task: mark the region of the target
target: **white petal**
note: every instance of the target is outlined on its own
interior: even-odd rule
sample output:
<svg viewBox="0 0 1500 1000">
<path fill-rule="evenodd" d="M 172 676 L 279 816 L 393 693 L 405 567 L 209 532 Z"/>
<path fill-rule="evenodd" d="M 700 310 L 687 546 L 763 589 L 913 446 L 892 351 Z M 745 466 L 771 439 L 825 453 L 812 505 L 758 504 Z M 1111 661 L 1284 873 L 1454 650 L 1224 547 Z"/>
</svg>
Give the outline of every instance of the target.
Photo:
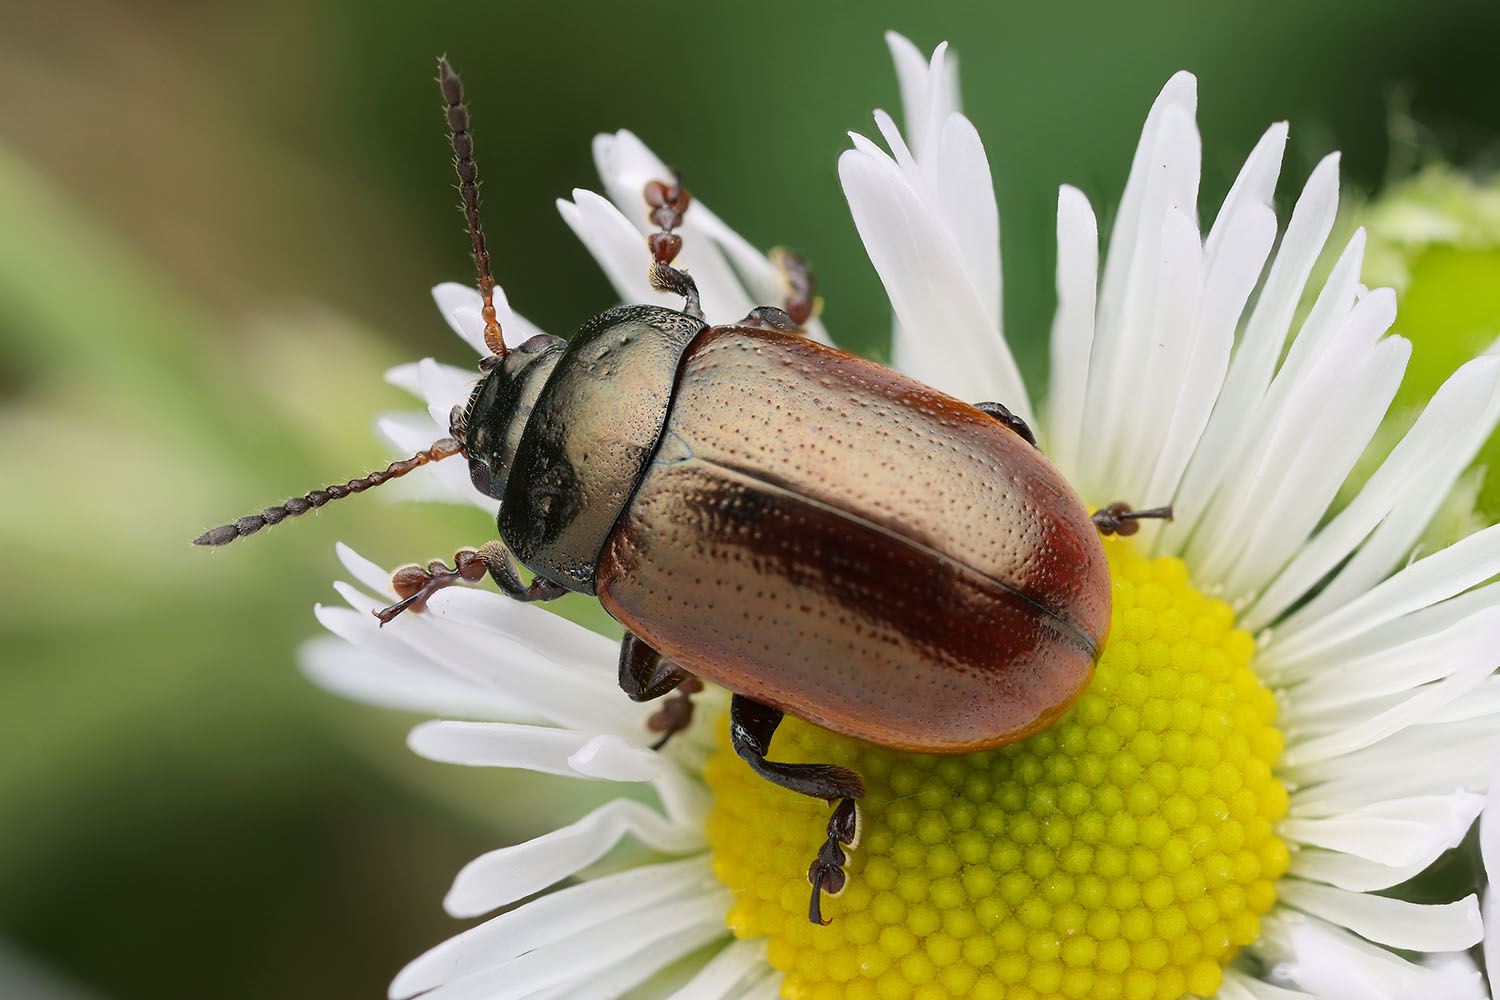
<svg viewBox="0 0 1500 1000">
<path fill-rule="evenodd" d="M 1044 431 L 1049 453 L 1057 467 L 1070 474 L 1077 468 L 1093 339 L 1098 275 L 1098 227 L 1088 199 L 1078 189 L 1064 185 L 1059 189 L 1057 229 L 1058 255 L 1056 282 L 1058 305 L 1052 328 L 1050 390 L 1048 396 L 1048 417 Z"/>
<path fill-rule="evenodd" d="M 436 595 L 424 613 L 403 615 L 382 629 L 371 613 L 382 605 L 347 585 L 335 584 L 336 589 L 357 613 L 352 620 L 335 619 L 320 613 L 320 621 L 351 642 L 392 659 L 423 661 L 464 680 L 501 689 L 528 706 L 529 711 L 561 726 L 597 732 L 636 733 L 641 724 L 640 711 L 621 701 L 606 677 L 592 677 L 576 666 L 559 663 L 518 636 L 466 628 L 443 620 L 443 606 L 457 595 Z M 549 613 L 533 608 L 541 616 Z"/>
<path fill-rule="evenodd" d="M 1176 499 L 1177 517 L 1160 530 L 1158 551 L 1171 554 L 1180 551 L 1227 474 L 1238 466 L 1243 443 L 1257 428 L 1252 416 L 1260 408 L 1282 349 L 1293 313 L 1301 297 L 1302 289 L 1333 224 L 1338 202 L 1337 153 L 1324 159 L 1310 177 L 1297 204 L 1263 288 L 1233 356 L 1217 403 L 1186 471 Z"/>
<path fill-rule="evenodd" d="M 1500 748 L 1500 727 L 1493 716 L 1469 721 L 1437 721 L 1409 728 L 1368 748 L 1308 766 L 1298 777 L 1310 786 L 1292 792 L 1293 807 L 1310 814 L 1333 815 L 1341 811 L 1376 804 L 1388 798 L 1444 793 L 1454 788 L 1483 793 L 1488 787 L 1489 763 Z"/>
<path fill-rule="evenodd" d="M 1490 526 L 1412 564 L 1359 597 L 1312 623 L 1275 630 L 1269 637 L 1265 649 L 1283 663 L 1312 656 L 1402 616 L 1448 599 L 1500 572 L 1500 526 Z"/>
<path fill-rule="evenodd" d="M 782 305 L 790 289 L 775 265 L 695 198 L 691 203 L 677 232 L 683 237 L 683 248 L 676 264 L 690 273 L 698 284 L 705 310 L 712 322 L 735 322 L 756 305 Z M 595 161 L 610 198 L 628 220 L 637 227 L 642 247 L 645 243 L 644 236 L 652 231 L 643 191 L 648 181 L 670 179 L 670 170 L 635 134 L 625 130 L 595 137 L 594 145 Z M 820 321 L 813 319 L 806 326 L 807 335 L 827 344 L 828 340 Z"/>
<path fill-rule="evenodd" d="M 1217 252 L 1206 263 L 1201 305 L 1184 370 L 1175 388 L 1175 403 L 1156 455 L 1154 472 L 1140 496 L 1172 498 L 1194 449 L 1204 431 L 1225 377 L 1239 317 L 1257 280 L 1276 233 L 1275 213 L 1267 206 L 1251 205 L 1243 209 L 1227 226 Z"/>
<path fill-rule="evenodd" d="M 413 728 L 407 743 L 416 754 L 433 760 L 469 766 L 512 767 L 571 777 L 586 777 L 629 782 L 649 781 L 661 778 L 673 764 L 662 755 L 619 739 L 564 729 L 499 723 L 431 721 Z M 573 756 L 588 751 L 580 766 L 574 766 Z"/>
<path fill-rule="evenodd" d="M 1484 797 L 1458 789 L 1451 794 L 1390 800 L 1364 808 L 1321 819 L 1289 816 L 1281 821 L 1277 834 L 1300 843 L 1353 855 L 1387 867 L 1403 867 L 1431 860 L 1460 841 L 1482 807 Z"/>
<path fill-rule="evenodd" d="M 572 824 L 526 842 L 487 853 L 468 863 L 458 874 L 443 904 L 454 917 L 476 916 L 525 897 L 574 874 L 600 858 L 627 834 L 653 849 L 674 855 L 703 849 L 702 830 L 674 825 L 659 813 L 633 800 L 614 799 Z"/>
<path fill-rule="evenodd" d="M 737 988 L 750 976 L 763 977 L 766 961 L 764 943 L 758 940 L 736 940 L 716 954 L 689 982 L 666 1000 L 726 1000 L 737 995 Z"/>
<path fill-rule="evenodd" d="M 1475 430 L 1487 437 L 1500 413 L 1500 359 L 1485 357 L 1462 365 L 1439 389 L 1414 424 L 1349 505 L 1295 556 L 1271 587 L 1240 618 L 1242 626 L 1255 631 L 1276 618 L 1344 558 L 1379 525 L 1403 495 L 1444 496 L 1456 476 L 1471 461 L 1478 444 L 1466 440 Z M 1312 621 L 1369 588 L 1394 567 L 1394 555 L 1408 547 L 1420 525 L 1415 517 L 1395 545 L 1362 545 L 1354 557 L 1320 593 L 1286 620 L 1288 625 Z M 1383 558 L 1373 554 L 1381 549 Z"/>
<path fill-rule="evenodd" d="M 1384 890 L 1408 881 L 1427 869 L 1443 851 L 1451 849 L 1461 842 L 1464 834 L 1460 833 L 1456 840 L 1432 855 L 1402 866 L 1386 866 L 1358 856 L 1303 845 L 1294 853 L 1288 871 L 1289 875 L 1316 882 L 1321 882 L 1355 892 L 1370 892 Z"/>
<path fill-rule="evenodd" d="M 1019 373 L 1000 333 L 989 317 L 947 234 L 895 162 L 866 141 L 855 136 L 856 148 L 841 155 L 838 168 L 852 214 L 870 259 L 886 288 L 899 324 L 921 348 L 902 351 L 896 362 L 909 374 L 965 401 L 999 400 L 1029 423 L 1034 421 Z"/>
<path fill-rule="evenodd" d="M 1316 661 L 1316 665 L 1293 671 L 1277 671 L 1272 679 L 1279 683 L 1297 683 L 1282 698 L 1282 724 L 1295 727 L 1312 723 L 1325 714 L 1338 713 L 1339 725 L 1348 717 L 1340 711 L 1352 704 L 1402 693 L 1453 673 L 1459 666 L 1500 646 L 1500 609 L 1491 605 L 1438 632 L 1417 633 L 1399 643 L 1375 647 L 1362 654 Z"/>
<path fill-rule="evenodd" d="M 1148 114 L 1135 154 L 1110 239 L 1100 297 L 1100 316 L 1112 318 L 1120 314 L 1134 262 L 1134 248 L 1142 225 L 1154 230 L 1159 224 L 1161 210 L 1149 211 L 1147 205 L 1147 190 L 1152 178 L 1162 165 L 1158 140 L 1165 120 L 1170 117 L 1179 122 L 1184 116 L 1191 123 L 1196 110 L 1196 78 L 1190 73 L 1178 72 L 1168 82 L 1156 99 Z"/>
<path fill-rule="evenodd" d="M 483 298 L 476 288 L 452 282 L 445 282 L 432 288 L 433 298 L 451 328 L 481 355 L 489 355 L 490 351 L 484 341 Z M 503 288 L 496 285 L 492 300 L 496 308 L 497 321 L 501 324 L 503 337 L 508 347 L 514 348 L 543 331 L 511 310 Z"/>
<path fill-rule="evenodd" d="M 721 895 L 714 893 L 701 898 L 672 901 L 636 912 L 627 934 L 616 924 L 597 925 L 562 939 L 554 939 L 527 952 L 459 980 L 451 981 L 424 995 L 431 1000 L 517 1000 L 551 988 L 571 983 L 570 996 L 587 996 L 596 984 L 604 991 L 596 996 L 614 996 L 689 952 L 724 934 Z"/>
<path fill-rule="evenodd" d="M 1492 773 L 1487 799 L 1479 824 L 1479 846 L 1486 877 L 1482 911 L 1486 929 L 1483 952 L 1490 979 L 1491 992 L 1500 987 L 1500 897 L 1497 893 L 1497 882 L 1500 878 L 1500 757 L 1497 757 Z"/>
<path fill-rule="evenodd" d="M 711 892 L 714 886 L 705 855 L 666 863 L 649 865 L 564 888 L 543 896 L 456 935 L 408 964 L 390 985 L 391 997 L 406 997 L 497 965 L 548 943 L 565 940 L 581 930 L 597 926 L 615 926 L 632 915 L 667 900 Z"/>
<path fill-rule="evenodd" d="M 1131 399 L 1131 418 L 1119 430 L 1106 487 L 1095 476 L 1085 478 L 1085 495 L 1102 496 L 1112 488 L 1111 496 L 1145 496 L 1148 478 L 1157 464 L 1163 436 L 1172 429 L 1173 415 L 1197 330 L 1193 329 L 1203 288 L 1203 251 L 1193 211 L 1174 208 L 1167 210 L 1160 235 L 1153 312 L 1147 323 L 1150 333 L 1141 346 L 1142 354 Z"/>
<path fill-rule="evenodd" d="M 647 275 L 651 258 L 646 243 L 634 225 L 608 200 L 590 191 L 575 188 L 572 202 L 560 199 L 556 203 L 562 217 L 594 258 L 624 302 L 657 304 L 669 308 L 678 308 L 682 304 L 679 297 L 659 293 L 651 289 Z"/>
<path fill-rule="evenodd" d="M 1370 940 L 1393 947 L 1419 951 L 1453 951 L 1471 947 L 1482 939 L 1482 931 L 1476 897 L 1472 895 L 1454 903 L 1425 905 L 1363 893 L 1355 893 L 1293 879 L 1283 879 L 1278 886 L 1280 901 L 1353 931 Z"/>
<path fill-rule="evenodd" d="M 1168 253 L 1162 242 L 1171 213 L 1195 220 L 1200 160 L 1200 140 L 1190 109 L 1172 103 L 1163 109 L 1154 130 L 1150 119 L 1141 144 L 1152 143 L 1138 203 L 1128 224 L 1126 204 L 1112 236 L 1100 293 L 1094 356 L 1091 360 L 1084 426 L 1090 428 L 1081 450 L 1081 469 L 1088 477 L 1082 491 L 1090 495 L 1103 492 L 1131 470 L 1140 457 L 1128 449 L 1136 420 L 1118 420 L 1118 414 L 1135 412 L 1145 374 L 1157 353 L 1155 321 L 1164 281 L 1162 271 Z M 1134 169 L 1126 197 L 1137 180 Z"/>
<path fill-rule="evenodd" d="M 425 359 L 418 364 L 418 386 L 420 395 L 428 405 L 428 411 L 435 424 L 446 434 L 451 422 L 450 417 L 453 407 L 466 405 L 478 380 L 478 375 L 474 372 L 439 363 L 431 359 Z"/>
<path fill-rule="evenodd" d="M 938 45 L 930 59 L 922 56 L 920 50 L 905 37 L 893 31 L 888 31 L 885 36 L 896 69 L 902 100 L 903 120 L 918 158 L 924 159 L 932 155 L 942 123 L 953 113 L 960 111 L 956 56 L 949 50 L 946 42 Z"/>
<path fill-rule="evenodd" d="M 1285 386 L 1279 373 L 1263 410 L 1256 417 L 1258 433 L 1247 449 L 1243 466 L 1229 474 L 1186 552 L 1187 561 L 1199 578 L 1223 581 L 1226 597 L 1248 599 L 1311 530 L 1343 480 L 1346 467 L 1351 467 L 1383 415 L 1409 357 L 1410 343 L 1395 337 L 1376 343 L 1394 316 L 1394 298 L 1386 294 L 1372 295 L 1353 309 L 1323 352 L 1295 384 Z"/>
<path fill-rule="evenodd" d="M 1253 979 L 1233 967 L 1224 969 L 1224 982 L 1213 1000 L 1320 1000 L 1314 995 L 1295 990 L 1287 989 Z"/>
<path fill-rule="evenodd" d="M 1440 997 L 1458 1000 L 1458 996 L 1436 990 L 1450 985 L 1447 973 L 1411 963 L 1396 954 L 1362 940 L 1341 927 L 1286 911 L 1269 915 L 1263 922 L 1263 934 L 1252 948 L 1270 967 L 1270 978 L 1308 990 L 1321 1000 L 1425 1000 Z"/>
<path fill-rule="evenodd" d="M 1282 767 L 1298 768 L 1369 746 L 1415 724 L 1425 721 L 1437 710 L 1470 693 L 1493 670 L 1500 655 L 1500 649 L 1481 646 L 1471 651 L 1451 675 L 1439 682 L 1422 687 L 1400 699 L 1396 704 L 1374 716 L 1346 725 L 1338 731 L 1314 738 L 1294 741 L 1283 756 Z"/>
<path fill-rule="evenodd" d="M 470 479 L 467 464 L 461 460 L 449 460 L 428 463 L 382 489 L 381 495 L 393 499 L 410 499 L 417 497 L 473 506 L 484 511 L 493 518 L 499 502 L 476 491 Z M 446 435 L 446 418 L 442 427 L 435 425 L 430 414 L 391 414 L 377 420 L 377 431 L 406 456 L 427 449 L 435 441 Z"/>
<path fill-rule="evenodd" d="M 304 673 L 319 686 L 341 696 L 373 705 L 406 711 L 472 718 L 523 718 L 531 714 L 526 706 L 500 691 L 355 648 L 341 639 L 326 635 L 309 641 L 299 649 L 299 663 Z M 327 609 L 338 613 L 344 609 Z"/>
<path fill-rule="evenodd" d="M 1269 127 L 1246 160 L 1224 200 L 1204 245 L 1205 257 L 1213 262 L 1219 254 L 1228 229 L 1241 212 L 1250 208 L 1271 208 L 1274 192 L 1288 133 L 1287 122 L 1278 122 Z"/>
</svg>

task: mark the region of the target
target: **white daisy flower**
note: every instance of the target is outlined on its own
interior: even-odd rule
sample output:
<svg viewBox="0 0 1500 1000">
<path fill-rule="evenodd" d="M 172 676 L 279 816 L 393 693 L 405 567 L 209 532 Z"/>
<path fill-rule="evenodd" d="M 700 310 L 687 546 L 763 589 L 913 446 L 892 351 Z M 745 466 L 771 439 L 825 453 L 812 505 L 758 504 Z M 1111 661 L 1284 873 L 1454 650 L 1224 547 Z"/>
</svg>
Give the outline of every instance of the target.
<svg viewBox="0 0 1500 1000">
<path fill-rule="evenodd" d="M 1355 234 L 1298 328 L 1292 320 L 1337 212 L 1337 157 L 1314 169 L 1282 230 L 1271 204 L 1288 128 L 1274 124 L 1254 148 L 1205 236 L 1198 223 L 1200 156 L 1193 76 L 1175 75 L 1150 110 L 1101 267 L 1096 215 L 1080 190 L 1061 188 L 1051 380 L 1043 406 L 1032 405 L 1002 334 L 997 210 L 984 145 L 958 107 L 956 63 L 943 46 L 929 59 L 892 34 L 906 129 L 876 112 L 884 147 L 858 134 L 838 165 L 857 228 L 893 303 L 896 365 L 965 401 L 998 399 L 1036 426 L 1045 452 L 1090 503 L 1174 504 L 1177 520 L 1107 544 L 1114 578 L 1114 620 L 1090 690 L 1054 727 L 1000 750 L 951 757 L 899 754 L 787 721 L 776 744 L 778 759 L 849 762 L 867 777 L 863 837 L 826 928 L 807 922 L 807 864 L 823 837 L 826 806 L 758 780 L 726 747 L 721 694 L 703 693 L 695 726 L 653 753 L 646 715 L 617 690 L 615 644 L 559 618 L 484 590 L 448 590 L 382 630 L 369 612 L 393 599 L 387 571 L 339 549 L 354 584 L 337 585 L 350 607 L 317 609 L 332 637 L 308 645 L 305 666 L 318 682 L 355 698 L 469 720 L 428 722 L 412 731 L 412 749 L 435 760 L 652 786 L 656 804 L 625 794 L 568 826 L 476 859 L 459 873 L 445 904 L 459 918 L 504 911 L 417 958 L 392 983 L 393 998 L 616 997 L 678 964 L 674 998 L 769 997 L 1409 998 L 1487 996 L 1467 950 L 1482 939 L 1477 896 L 1426 906 L 1376 894 L 1413 877 L 1462 839 L 1483 805 L 1500 740 L 1500 584 L 1500 525 L 1408 564 L 1422 527 L 1500 417 L 1500 359 L 1486 355 L 1459 368 L 1347 507 L 1329 507 L 1395 394 L 1410 348 L 1389 329 L 1395 294 L 1359 285 L 1364 236 Z M 670 175 L 635 135 L 621 131 L 594 144 L 607 198 L 580 190 L 559 208 L 626 300 L 679 305 L 647 285 L 645 181 Z M 709 320 L 728 323 L 786 294 L 776 267 L 697 202 L 679 232 Z M 419 450 L 447 431 L 449 408 L 467 398 L 474 374 L 429 361 L 393 370 L 392 380 L 425 398 L 429 414 L 381 422 L 397 446 Z M 453 329 L 485 354 L 477 293 L 445 284 L 434 295 Z M 493 514 L 456 462 L 436 464 L 432 484 Z M 500 301 L 500 321 L 511 344 L 537 332 Z"/>
</svg>

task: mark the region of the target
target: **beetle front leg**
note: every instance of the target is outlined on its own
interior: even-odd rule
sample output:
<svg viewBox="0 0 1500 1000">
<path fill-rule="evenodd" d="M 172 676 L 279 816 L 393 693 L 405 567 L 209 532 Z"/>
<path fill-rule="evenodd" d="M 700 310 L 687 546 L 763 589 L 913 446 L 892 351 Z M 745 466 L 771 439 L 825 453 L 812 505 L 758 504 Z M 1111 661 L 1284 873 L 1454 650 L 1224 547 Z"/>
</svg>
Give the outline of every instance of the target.
<svg viewBox="0 0 1500 1000">
<path fill-rule="evenodd" d="M 502 543 L 497 540 L 488 542 L 479 549 L 465 548 L 455 552 L 453 568 L 435 559 L 425 568 L 412 564 L 397 569 L 392 575 L 392 588 L 402 599 L 396 604 L 373 612 L 383 626 L 406 610 L 423 611 L 428 599 L 436 592 L 449 586 L 477 583 L 488 573 L 502 593 L 511 598 L 525 602 L 554 600 L 567 592 L 566 588 L 542 577 L 535 577 L 529 586 L 522 584 L 511 556 Z"/>
<path fill-rule="evenodd" d="M 821 914 L 821 893 L 838 896 L 848 883 L 843 867 L 847 860 L 845 849 L 857 846 L 860 830 L 860 819 L 856 800 L 865 795 L 862 778 L 852 770 L 830 764 L 792 764 L 765 760 L 772 737 L 784 716 L 780 710 L 735 693 L 730 706 L 730 736 L 735 751 L 760 776 L 790 790 L 836 804 L 827 826 L 827 839 L 809 869 L 808 879 L 812 887 L 809 915 L 810 923 L 827 924 Z"/>
<path fill-rule="evenodd" d="M 693 717 L 693 703 L 690 696 L 703 690 L 702 682 L 628 630 L 622 640 L 619 661 L 619 684 L 623 691 L 635 702 L 650 701 L 674 691 L 676 695 L 667 701 L 647 722 L 648 730 L 664 733 L 650 748 L 660 750 L 674 734 L 687 728 Z"/>
</svg>

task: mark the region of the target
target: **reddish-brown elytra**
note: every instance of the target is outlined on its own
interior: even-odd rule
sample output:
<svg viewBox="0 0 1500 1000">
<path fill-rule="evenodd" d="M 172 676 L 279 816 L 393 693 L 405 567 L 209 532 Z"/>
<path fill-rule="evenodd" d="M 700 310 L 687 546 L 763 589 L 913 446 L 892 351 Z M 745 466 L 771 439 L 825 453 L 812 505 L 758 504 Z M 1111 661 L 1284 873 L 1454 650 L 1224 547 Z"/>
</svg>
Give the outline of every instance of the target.
<svg viewBox="0 0 1500 1000">
<path fill-rule="evenodd" d="M 1026 425 L 998 403 L 965 404 L 889 369 L 804 338 L 800 329 L 817 307 L 808 268 L 792 254 L 778 257 L 790 290 L 784 308 L 761 306 L 735 325 L 707 324 L 693 279 L 673 266 L 690 197 L 675 177 L 648 183 L 650 279 L 656 289 L 684 296 L 682 312 L 647 304 L 616 307 L 588 321 L 570 341 L 543 335 L 507 350 L 492 301 L 494 284 L 479 217 L 477 173 L 459 79 L 443 61 L 440 72 L 464 209 L 480 274 L 487 357 L 466 408 L 454 410 L 448 438 L 381 473 L 308 494 L 204 533 L 196 543 L 216 546 L 454 453 L 466 456 L 475 488 L 500 501 L 498 540 L 457 552 L 453 565 L 403 566 L 392 582 L 402 601 L 377 613 L 383 625 L 446 586 L 490 578 L 512 599 L 545 602 L 571 591 L 593 594 L 626 629 L 619 662 L 621 687 L 639 702 L 678 692 L 650 722 L 664 741 L 691 721 L 691 694 L 705 677 L 730 689 L 732 746 L 753 770 L 783 787 L 835 803 L 826 841 L 810 868 L 810 919 L 820 921 L 820 894 L 843 889 L 845 850 L 857 840 L 861 777 L 845 767 L 766 760 L 783 712 L 884 747 L 956 754 L 1003 745 L 1048 726 L 1080 695 L 1091 675 L 1110 617 L 1110 580 L 1098 531 L 1132 533 L 1142 517 L 1170 517 L 1169 508 L 1135 512 L 1117 503 L 1092 514 L 1042 455 Z M 523 585 L 515 561 L 536 575 Z"/>
</svg>

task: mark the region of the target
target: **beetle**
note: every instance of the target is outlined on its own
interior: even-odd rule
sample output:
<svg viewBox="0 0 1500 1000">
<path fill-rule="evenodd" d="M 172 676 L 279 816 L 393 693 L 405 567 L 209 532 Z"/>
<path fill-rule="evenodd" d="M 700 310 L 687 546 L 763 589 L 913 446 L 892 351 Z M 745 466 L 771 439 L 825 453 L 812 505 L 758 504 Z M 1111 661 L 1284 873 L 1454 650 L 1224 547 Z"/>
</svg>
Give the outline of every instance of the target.
<svg viewBox="0 0 1500 1000">
<path fill-rule="evenodd" d="M 499 501 L 498 540 L 456 552 L 453 565 L 404 566 L 393 575 L 399 603 L 375 613 L 384 625 L 447 586 L 490 579 L 513 600 L 546 602 L 569 592 L 591 593 L 626 630 L 619 657 L 619 685 L 637 702 L 679 692 L 650 722 L 664 742 L 691 721 L 691 694 L 706 678 L 729 689 L 731 745 L 758 775 L 833 806 L 825 841 L 809 869 L 811 921 L 821 923 L 821 894 L 842 891 L 848 850 L 857 844 L 862 778 L 848 767 L 768 761 L 772 736 L 787 713 L 832 731 L 907 752 L 964 753 L 1008 744 L 1052 724 L 1085 689 L 1108 628 L 1112 590 L 1100 533 L 1134 533 L 1140 519 L 1171 517 L 1170 508 L 1135 511 L 1119 502 L 1091 514 L 1060 473 L 1043 457 L 1028 426 L 998 402 L 964 403 L 880 365 L 809 340 L 799 330 L 815 310 L 810 274 L 795 257 L 782 259 L 792 293 L 782 307 L 761 306 L 736 325 L 709 325 L 692 278 L 672 265 L 683 244 L 677 232 L 691 199 L 676 178 L 648 183 L 652 287 L 684 297 L 683 310 L 628 304 L 595 316 L 569 341 L 543 334 L 507 350 L 493 306 L 494 285 L 479 215 L 477 172 L 461 82 L 444 60 L 439 75 L 479 279 L 488 356 L 467 404 L 452 413 L 449 436 L 378 473 L 310 493 L 204 533 L 195 543 L 217 546 L 451 455 L 465 456 L 475 489 Z M 524 585 L 516 561 L 535 575 Z"/>
</svg>

